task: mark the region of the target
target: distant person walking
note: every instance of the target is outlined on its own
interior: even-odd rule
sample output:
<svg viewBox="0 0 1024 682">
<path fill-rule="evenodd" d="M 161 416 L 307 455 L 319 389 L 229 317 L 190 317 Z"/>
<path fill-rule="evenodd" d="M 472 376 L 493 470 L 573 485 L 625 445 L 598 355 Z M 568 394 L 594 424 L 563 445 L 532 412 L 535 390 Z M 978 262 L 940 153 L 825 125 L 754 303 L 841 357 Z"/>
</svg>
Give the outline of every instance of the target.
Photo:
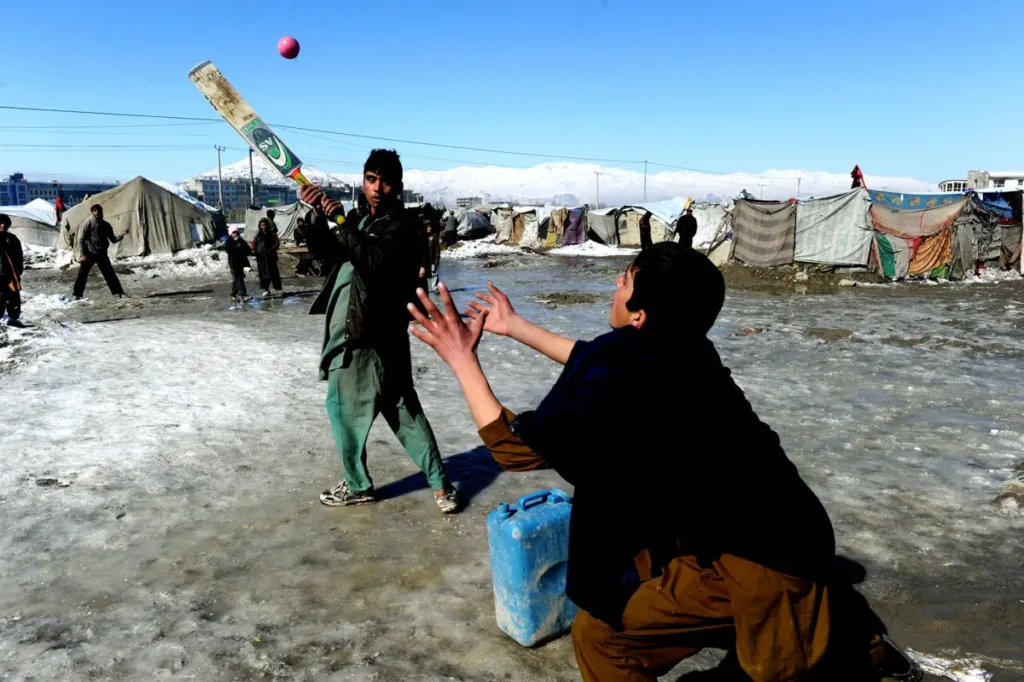
<svg viewBox="0 0 1024 682">
<path fill-rule="evenodd" d="M 268 231 L 276 237 L 278 234 L 278 228 L 275 221 L 276 213 L 274 210 L 268 208 L 266 217 L 269 221 L 269 227 Z"/>
<path fill-rule="evenodd" d="M 271 284 L 276 291 L 282 291 L 282 285 L 278 265 L 278 258 L 279 240 L 276 234 L 271 231 L 272 220 L 265 218 L 261 218 L 258 225 L 259 230 L 252 241 L 251 248 L 256 260 L 259 277 L 259 281 L 264 297 L 270 297 Z"/>
<path fill-rule="evenodd" d="M 252 252 L 250 245 L 240 236 L 238 227 L 234 226 L 229 228 L 230 235 L 225 247 L 227 252 L 229 266 L 233 279 L 231 294 L 231 300 L 232 304 L 240 303 L 247 298 L 247 291 L 245 283 L 245 269 L 250 267 L 248 257 Z"/>
<path fill-rule="evenodd" d="M 20 321 L 21 307 L 21 278 L 24 267 L 23 252 L 21 243 L 17 236 L 9 231 L 12 225 L 12 219 L 7 214 L 0 214 L 0 317 L 6 311 L 8 318 L 7 327 L 22 328 L 26 326 Z"/>
<path fill-rule="evenodd" d="M 641 248 L 642 251 L 650 248 L 653 244 L 651 233 L 652 229 L 651 224 L 652 213 L 648 211 L 641 217 L 639 225 Z"/>
<path fill-rule="evenodd" d="M 91 207 L 91 217 L 85 221 L 80 231 L 78 243 L 80 254 L 80 268 L 74 287 L 74 295 L 77 300 L 82 298 L 91 268 L 94 264 L 99 268 L 112 294 L 121 297 L 125 295 L 122 287 L 110 261 L 108 250 L 109 244 L 120 242 L 131 231 L 126 229 L 122 235 L 115 237 L 111 224 L 103 219 L 103 206 L 96 204 Z"/>
<path fill-rule="evenodd" d="M 444 241 L 445 245 L 450 247 L 458 241 L 458 219 L 454 212 L 450 212 L 447 218 L 444 234 Z"/>
<path fill-rule="evenodd" d="M 440 238 L 440 226 L 437 212 L 428 203 L 419 217 L 423 225 L 423 251 L 419 275 L 423 288 L 430 292 L 436 291 L 439 279 L 439 271 L 441 247 Z"/>
<path fill-rule="evenodd" d="M 686 207 L 684 214 L 677 220 L 676 230 L 678 237 L 678 241 L 681 245 L 692 248 L 692 243 L 698 228 L 697 221 L 693 214 L 692 204 Z"/>
</svg>

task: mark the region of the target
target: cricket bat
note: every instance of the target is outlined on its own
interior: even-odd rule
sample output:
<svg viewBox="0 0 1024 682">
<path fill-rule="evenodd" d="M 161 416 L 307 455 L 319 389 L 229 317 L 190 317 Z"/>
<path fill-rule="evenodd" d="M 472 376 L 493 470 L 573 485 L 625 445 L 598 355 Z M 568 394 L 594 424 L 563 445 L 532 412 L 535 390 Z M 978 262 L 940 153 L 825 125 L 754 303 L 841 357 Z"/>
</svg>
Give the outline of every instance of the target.
<svg viewBox="0 0 1024 682">
<path fill-rule="evenodd" d="M 283 177 L 293 180 L 300 186 L 310 184 L 302 172 L 302 162 L 269 126 L 256 113 L 212 62 L 206 61 L 190 70 L 189 77 L 218 113 L 230 124 L 255 152 Z M 343 215 L 332 218 L 339 224 L 344 222 Z"/>
</svg>

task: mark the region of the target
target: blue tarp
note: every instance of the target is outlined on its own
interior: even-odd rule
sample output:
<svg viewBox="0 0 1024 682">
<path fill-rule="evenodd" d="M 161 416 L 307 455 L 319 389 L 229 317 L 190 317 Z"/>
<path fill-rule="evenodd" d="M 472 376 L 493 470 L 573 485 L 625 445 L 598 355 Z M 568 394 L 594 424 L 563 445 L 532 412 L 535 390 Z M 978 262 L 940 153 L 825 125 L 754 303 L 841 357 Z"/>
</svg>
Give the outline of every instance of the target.
<svg viewBox="0 0 1024 682">
<path fill-rule="evenodd" d="M 1013 210 L 1011 206 L 1000 193 L 987 193 L 976 194 L 976 198 L 987 211 L 995 214 L 1006 220 L 1012 219 L 1013 215 Z"/>
<path fill-rule="evenodd" d="M 878 206 L 901 210 L 921 210 L 954 204 L 963 198 L 963 194 L 957 193 L 935 194 L 914 194 L 874 190 L 869 193 L 872 203 Z"/>
</svg>

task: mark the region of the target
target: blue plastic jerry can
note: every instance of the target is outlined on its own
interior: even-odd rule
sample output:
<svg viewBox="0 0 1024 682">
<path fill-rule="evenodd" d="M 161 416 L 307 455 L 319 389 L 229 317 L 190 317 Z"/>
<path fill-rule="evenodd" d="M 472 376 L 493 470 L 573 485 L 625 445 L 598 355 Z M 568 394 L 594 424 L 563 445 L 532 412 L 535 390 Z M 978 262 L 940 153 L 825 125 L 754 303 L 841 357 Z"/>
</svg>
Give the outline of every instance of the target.
<svg viewBox="0 0 1024 682">
<path fill-rule="evenodd" d="M 565 596 L 571 504 L 571 497 L 564 491 L 555 488 L 525 495 L 515 504 L 503 503 L 488 515 L 488 531 L 497 623 L 500 629 L 523 646 L 535 646 L 569 631 L 578 608 Z"/>
</svg>

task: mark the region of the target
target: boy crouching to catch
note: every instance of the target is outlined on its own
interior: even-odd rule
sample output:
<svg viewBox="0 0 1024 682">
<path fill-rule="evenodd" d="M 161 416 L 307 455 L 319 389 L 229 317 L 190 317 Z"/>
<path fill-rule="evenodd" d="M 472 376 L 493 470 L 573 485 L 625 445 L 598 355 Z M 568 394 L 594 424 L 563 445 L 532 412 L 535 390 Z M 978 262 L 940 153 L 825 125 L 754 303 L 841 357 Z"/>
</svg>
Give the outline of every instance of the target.
<svg viewBox="0 0 1024 682">
<path fill-rule="evenodd" d="M 576 488 L 570 530 L 566 594 L 580 608 L 572 633 L 577 663 L 585 682 L 651 682 L 705 647 L 729 649 L 727 664 L 757 682 L 805 680 L 921 679 L 921 671 L 893 645 L 863 598 L 835 576 L 835 539 L 827 512 L 786 455 L 777 436 L 755 413 L 707 337 L 724 303 L 723 276 L 704 255 L 676 243 L 659 243 L 644 250 L 617 280 L 609 315 L 612 331 L 591 341 L 574 341 L 538 327 L 516 314 L 508 298 L 492 286 L 466 312 L 472 322 L 464 323 L 442 283 L 442 311 L 422 291 L 418 295 L 427 315 L 409 306 L 420 327 L 411 330 L 452 368 L 487 447 L 505 470 L 520 471 L 551 467 Z M 501 405 L 485 377 L 475 351 L 484 330 L 519 341 L 565 366 L 562 374 L 536 410 L 516 415 Z M 668 391 L 680 402 L 673 419 L 661 418 Z"/>
</svg>

